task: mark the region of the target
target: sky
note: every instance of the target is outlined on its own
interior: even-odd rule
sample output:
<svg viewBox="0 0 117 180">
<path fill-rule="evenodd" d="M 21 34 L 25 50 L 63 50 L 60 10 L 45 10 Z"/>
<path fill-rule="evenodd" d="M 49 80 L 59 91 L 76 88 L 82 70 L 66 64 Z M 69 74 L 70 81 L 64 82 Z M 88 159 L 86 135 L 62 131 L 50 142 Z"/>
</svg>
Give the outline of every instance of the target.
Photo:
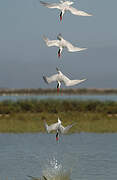
<svg viewBox="0 0 117 180">
<path fill-rule="evenodd" d="M 117 5 L 117 0 L 74 0 L 73 7 L 87 12 L 94 15 L 91 17 L 81 17 L 73 15 L 68 12 L 65 14 L 62 22 L 59 21 L 59 17 L 60 11 L 55 9 L 49 9 L 42 6 L 38 0 L 0 0 L 0 88 L 51 88 L 56 87 L 56 82 L 48 85 L 43 81 L 42 75 L 49 76 L 56 73 L 56 66 L 67 76 L 72 79 L 80 79 L 85 78 L 88 80 L 74 87 L 75 88 L 117 88 L 117 25 L 116 21 L 117 17 L 116 9 Z M 87 50 L 80 52 L 70 53 L 65 49 L 63 50 L 62 57 L 58 60 L 57 54 L 58 48 L 54 47 L 48 48 L 45 44 L 42 37 L 44 35 L 51 39 L 56 39 L 59 33 L 61 33 L 63 37 L 74 45 L 81 47 L 87 47 Z M 42 0 L 48 2 L 58 2 L 58 0 Z"/>
</svg>

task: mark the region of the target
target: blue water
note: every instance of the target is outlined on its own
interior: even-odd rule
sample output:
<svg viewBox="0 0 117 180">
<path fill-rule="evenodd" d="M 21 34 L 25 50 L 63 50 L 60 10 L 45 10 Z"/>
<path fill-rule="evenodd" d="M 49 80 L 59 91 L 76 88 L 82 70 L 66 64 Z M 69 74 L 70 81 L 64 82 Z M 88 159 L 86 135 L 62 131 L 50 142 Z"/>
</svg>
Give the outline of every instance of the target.
<svg viewBox="0 0 117 180">
<path fill-rule="evenodd" d="M 95 100 L 106 101 L 110 100 L 111 101 L 117 101 L 117 95 L 113 94 L 105 95 L 67 95 L 62 94 L 58 95 L 8 95 L 0 96 L 0 101 L 9 100 L 15 101 L 23 99 L 38 99 L 38 100 L 51 98 L 52 99 L 71 99 L 86 100 Z"/>
<path fill-rule="evenodd" d="M 38 133 L 36 134 L 0 134 L 0 179 L 3 180 L 9 179 L 7 180 L 19 180 L 30 179 L 26 176 L 29 175 L 36 177 L 40 177 L 45 169 L 51 170 L 53 168 L 62 166 L 66 171 L 71 169 L 71 180 L 117 180 L 117 134 L 106 134 L 85 133 L 66 135 L 60 137 L 60 141 L 58 142 L 55 141 L 55 134 L 44 134 Z"/>
</svg>

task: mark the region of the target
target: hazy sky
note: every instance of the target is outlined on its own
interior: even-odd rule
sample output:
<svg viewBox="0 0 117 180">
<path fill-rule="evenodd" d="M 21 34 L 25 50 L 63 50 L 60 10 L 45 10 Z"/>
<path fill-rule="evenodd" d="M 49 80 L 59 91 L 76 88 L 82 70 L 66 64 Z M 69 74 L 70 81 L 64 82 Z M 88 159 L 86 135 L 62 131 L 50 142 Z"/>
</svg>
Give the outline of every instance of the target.
<svg viewBox="0 0 117 180">
<path fill-rule="evenodd" d="M 70 14 L 69 12 L 65 14 L 62 23 L 59 22 L 59 11 L 46 8 L 40 5 L 39 0 L 0 0 L 0 87 L 17 88 L 47 88 L 56 87 L 55 83 L 48 85 L 43 81 L 42 76 L 47 75 L 49 76 L 56 73 L 56 67 L 60 68 L 60 70 L 70 78 L 75 79 L 87 78 L 87 81 L 75 87 L 86 88 L 117 88 L 117 13 L 117 0 L 74 0 L 74 5 L 72 6 L 93 14 L 93 17 L 80 17 Z M 63 52 L 61 60 L 57 58 L 57 47 L 48 48 L 43 41 L 42 36 L 45 35 L 51 39 L 56 39 L 57 33 L 61 33 L 65 39 L 80 47 L 88 47 L 86 51 L 72 53 L 68 53 L 65 48 Z M 46 2 L 59 2 L 56 0 L 46 0 Z"/>
</svg>

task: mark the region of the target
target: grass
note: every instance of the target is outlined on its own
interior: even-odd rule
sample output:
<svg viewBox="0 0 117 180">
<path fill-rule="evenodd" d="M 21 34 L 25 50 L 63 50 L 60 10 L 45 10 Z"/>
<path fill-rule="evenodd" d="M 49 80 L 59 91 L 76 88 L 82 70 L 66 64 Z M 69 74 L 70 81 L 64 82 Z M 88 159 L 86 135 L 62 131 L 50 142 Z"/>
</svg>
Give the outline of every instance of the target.
<svg viewBox="0 0 117 180">
<path fill-rule="evenodd" d="M 14 102 L 12 101 L 6 101 L 0 102 L 0 132 L 3 133 L 18 133 L 33 132 L 31 133 L 40 132 L 45 132 L 43 119 L 44 120 L 46 120 L 48 124 L 50 124 L 56 122 L 58 117 L 62 120 L 63 125 L 65 126 L 69 124 L 76 123 L 76 125 L 71 128 L 70 133 L 83 132 L 94 132 L 98 133 L 113 132 L 117 132 L 117 102 L 108 101 L 104 102 L 98 101 L 94 101 L 88 100 L 84 101 L 74 100 L 57 100 L 47 99 L 45 100 L 22 100 Z"/>
<path fill-rule="evenodd" d="M 117 132 L 117 116 L 115 115 L 109 116 L 106 114 L 98 113 L 94 113 L 90 112 L 86 113 L 80 112 L 80 113 L 76 111 L 72 112 L 68 111 L 70 112 L 64 113 L 66 112 L 57 113 L 55 114 L 42 112 L 40 113 L 18 113 L 6 115 L 2 115 L 0 118 L 0 132 L 3 133 L 28 133 L 45 132 L 44 125 L 44 120 L 46 120 L 48 124 L 50 124 L 56 122 L 58 117 L 62 120 L 63 125 L 65 126 L 69 124 L 76 123 L 76 125 L 72 127 L 69 133 L 89 132 L 103 133 L 108 132 Z"/>
<path fill-rule="evenodd" d="M 43 112 L 54 113 L 73 111 L 82 112 L 91 112 L 100 113 L 113 114 L 117 114 L 117 102 L 110 101 L 100 102 L 102 101 L 92 100 L 88 100 L 84 101 L 78 100 L 54 100 L 50 99 L 42 100 L 36 100 L 32 99 L 34 100 L 19 100 L 15 102 L 11 101 L 6 101 L 0 102 L 0 114 L 4 114 L 21 113 L 25 113 L 29 112 L 34 113 L 39 113 Z"/>
</svg>

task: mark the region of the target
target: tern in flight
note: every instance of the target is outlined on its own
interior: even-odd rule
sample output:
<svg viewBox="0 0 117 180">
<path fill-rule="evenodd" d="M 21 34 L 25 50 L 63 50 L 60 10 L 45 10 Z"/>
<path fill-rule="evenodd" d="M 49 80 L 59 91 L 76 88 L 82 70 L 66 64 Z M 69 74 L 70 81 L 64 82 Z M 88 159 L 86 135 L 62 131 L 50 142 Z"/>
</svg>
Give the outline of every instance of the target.
<svg viewBox="0 0 117 180">
<path fill-rule="evenodd" d="M 63 16 L 64 15 L 66 11 L 70 11 L 72 14 L 80 16 L 92 16 L 92 14 L 89 14 L 83 11 L 78 10 L 70 5 L 74 4 L 74 2 L 70 1 L 63 1 L 61 0 L 60 3 L 51 3 L 53 4 L 42 1 L 39 2 L 44 6 L 48 8 L 55 9 L 59 9 L 61 11 L 60 16 L 60 22 L 62 20 Z"/>
<path fill-rule="evenodd" d="M 67 48 L 68 52 L 75 52 L 85 50 L 88 48 L 80 48 L 73 45 L 69 42 L 64 39 L 60 33 L 57 37 L 57 40 L 51 40 L 44 36 L 43 35 L 43 39 L 48 47 L 50 47 L 54 46 L 59 47 L 58 53 L 58 57 L 60 58 L 63 48 Z"/>
<path fill-rule="evenodd" d="M 56 141 L 60 140 L 59 139 L 59 133 L 62 134 L 66 134 L 69 130 L 75 123 L 67 126 L 65 128 L 61 123 L 61 121 L 58 117 L 58 122 L 50 125 L 49 127 L 47 123 L 46 122 L 45 120 L 44 122 L 45 128 L 48 133 L 50 133 L 52 131 L 56 131 Z"/>
<path fill-rule="evenodd" d="M 45 76 L 43 76 L 44 81 L 48 84 L 53 82 L 57 82 L 57 91 L 59 94 L 60 85 L 61 87 L 61 83 L 62 81 L 65 85 L 66 86 L 73 86 L 78 84 L 86 80 L 87 79 L 75 80 L 71 80 L 67 77 L 57 68 L 56 67 L 57 73 L 58 74 L 55 74 L 49 77 Z"/>
</svg>

